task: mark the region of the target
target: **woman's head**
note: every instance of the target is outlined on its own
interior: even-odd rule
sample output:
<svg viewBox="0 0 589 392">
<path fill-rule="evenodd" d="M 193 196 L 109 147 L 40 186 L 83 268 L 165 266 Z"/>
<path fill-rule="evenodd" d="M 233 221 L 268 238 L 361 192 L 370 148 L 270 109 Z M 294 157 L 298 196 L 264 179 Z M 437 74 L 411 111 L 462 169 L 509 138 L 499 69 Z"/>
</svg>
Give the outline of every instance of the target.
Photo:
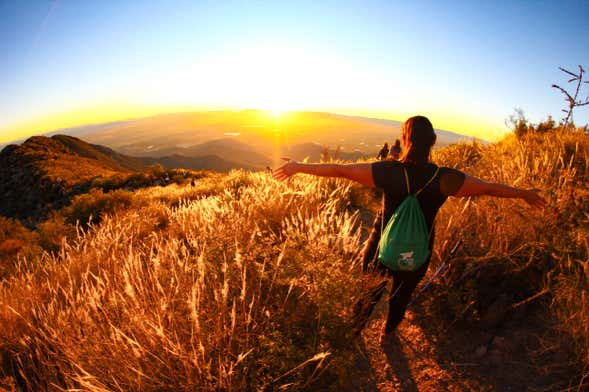
<svg viewBox="0 0 589 392">
<path fill-rule="evenodd" d="M 432 124 L 425 116 L 415 116 L 408 119 L 403 123 L 402 130 L 402 140 L 404 148 L 403 154 L 400 160 L 404 162 L 410 162 L 416 164 L 426 164 L 429 160 L 431 149 L 435 143 L 436 137 Z"/>
</svg>

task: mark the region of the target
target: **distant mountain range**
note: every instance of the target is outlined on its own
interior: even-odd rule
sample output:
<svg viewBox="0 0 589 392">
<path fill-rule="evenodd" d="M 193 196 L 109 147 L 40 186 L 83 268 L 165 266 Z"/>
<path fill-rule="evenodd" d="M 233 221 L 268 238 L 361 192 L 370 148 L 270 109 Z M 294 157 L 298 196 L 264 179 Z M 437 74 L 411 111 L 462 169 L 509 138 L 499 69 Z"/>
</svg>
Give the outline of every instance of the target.
<svg viewBox="0 0 589 392">
<path fill-rule="evenodd" d="M 374 157 L 384 141 L 391 143 L 400 136 L 401 123 L 396 121 L 320 112 L 289 112 L 277 117 L 260 110 L 243 110 L 239 111 L 213 111 L 164 114 L 140 119 L 85 126 L 60 130 L 49 134 L 59 133 L 82 138 L 92 144 L 102 145 L 129 156 L 159 158 L 168 165 L 190 164 L 192 168 L 207 168 L 212 170 L 232 168 L 260 169 L 277 164 L 281 156 L 317 161 L 320 155 L 317 151 L 328 149 L 333 154 L 337 150 L 339 159 L 356 159 L 360 157 Z M 436 130 L 438 136 L 437 147 L 473 138 L 442 130 Z M 207 159 L 212 161 L 211 167 L 206 167 Z M 192 163 L 185 158 L 199 158 Z M 212 155 L 217 157 L 213 163 Z"/>
</svg>

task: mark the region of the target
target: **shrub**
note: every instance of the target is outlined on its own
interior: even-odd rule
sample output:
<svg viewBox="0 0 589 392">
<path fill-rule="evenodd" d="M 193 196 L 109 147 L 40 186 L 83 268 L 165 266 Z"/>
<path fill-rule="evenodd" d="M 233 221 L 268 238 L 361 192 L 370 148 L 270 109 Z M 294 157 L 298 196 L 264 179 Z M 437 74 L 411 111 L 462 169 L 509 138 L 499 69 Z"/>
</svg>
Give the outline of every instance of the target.
<svg viewBox="0 0 589 392">
<path fill-rule="evenodd" d="M 92 189 L 89 193 L 76 196 L 68 207 L 64 208 L 62 212 L 68 224 L 80 224 L 85 227 L 90 223 L 99 223 L 101 219 L 105 214 L 109 214 L 119 210 L 129 209 L 133 204 L 133 195 L 130 191 L 116 190 L 109 193 L 105 193 L 101 190 L 96 189 Z"/>
<path fill-rule="evenodd" d="M 60 214 L 54 213 L 46 220 L 37 226 L 38 240 L 40 246 L 46 251 L 52 253 L 57 253 L 64 242 L 75 237 L 76 234 L 75 227 L 66 223 L 66 218 Z"/>
<path fill-rule="evenodd" d="M 31 231 L 25 227 L 17 220 L 8 217 L 0 216 L 0 241 L 7 239 L 15 238 L 20 239 L 27 241 L 31 239 Z"/>
<path fill-rule="evenodd" d="M 13 275 L 18 271 L 18 259 L 25 257 L 31 259 L 35 258 L 42 252 L 38 245 L 38 236 L 36 232 L 26 228 L 18 221 L 0 216 L 0 280 Z"/>
<path fill-rule="evenodd" d="M 15 256 L 26 246 L 25 243 L 19 240 L 12 239 L 8 239 L 0 242 L 0 257 L 7 257 Z"/>
<path fill-rule="evenodd" d="M 147 173 L 156 178 L 161 178 L 165 176 L 166 175 L 166 171 L 162 165 L 160 164 L 154 164 L 148 168 Z"/>
<path fill-rule="evenodd" d="M 538 188 L 549 202 L 546 211 L 529 210 L 522 202 L 488 198 L 450 199 L 442 209 L 437 219 L 441 229 L 436 232 L 437 252 L 442 259 L 458 238 L 463 240 L 463 245 L 451 267 L 436 286 L 439 292 L 431 297 L 435 308 L 455 321 L 460 320 L 478 325 L 484 320 L 490 299 L 505 295 L 512 304 L 524 301 L 545 309 L 552 319 L 545 319 L 547 332 L 559 337 L 551 339 L 555 349 L 573 340 L 577 361 L 585 365 L 589 365 L 589 331 L 587 319 L 589 315 L 589 282 L 585 277 L 589 268 L 585 268 L 589 254 L 587 238 L 589 199 L 586 168 L 589 161 L 589 136 L 580 131 L 568 131 L 555 129 L 548 132 L 530 132 L 522 137 L 508 137 L 481 150 L 476 164 L 468 167 L 469 173 L 487 180 L 507 183 L 526 188 Z M 464 147 L 451 146 L 435 154 L 440 163 L 453 162 L 457 167 L 461 167 L 453 154 Z"/>
</svg>

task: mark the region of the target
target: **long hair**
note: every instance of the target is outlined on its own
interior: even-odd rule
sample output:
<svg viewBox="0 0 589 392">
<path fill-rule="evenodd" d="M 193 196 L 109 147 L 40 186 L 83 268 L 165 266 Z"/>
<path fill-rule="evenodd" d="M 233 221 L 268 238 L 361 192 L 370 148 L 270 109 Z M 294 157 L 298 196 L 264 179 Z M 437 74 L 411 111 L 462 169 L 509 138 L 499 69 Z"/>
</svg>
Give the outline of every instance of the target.
<svg viewBox="0 0 589 392">
<path fill-rule="evenodd" d="M 425 116 L 415 116 L 408 119 L 403 123 L 402 130 L 402 139 L 404 147 L 402 156 L 400 161 L 421 165 L 428 164 L 431 150 L 436 141 L 436 135 L 430 121 Z"/>
</svg>

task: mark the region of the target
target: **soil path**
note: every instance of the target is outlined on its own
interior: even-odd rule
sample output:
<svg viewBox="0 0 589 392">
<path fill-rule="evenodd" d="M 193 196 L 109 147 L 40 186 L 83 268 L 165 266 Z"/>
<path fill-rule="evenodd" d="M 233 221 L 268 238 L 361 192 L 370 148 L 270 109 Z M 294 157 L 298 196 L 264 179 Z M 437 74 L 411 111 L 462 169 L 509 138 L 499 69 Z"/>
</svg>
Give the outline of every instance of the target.
<svg viewBox="0 0 589 392">
<path fill-rule="evenodd" d="M 443 322 L 429 312 L 424 305 L 419 303 L 411 308 L 395 334 L 389 339 L 381 340 L 388 305 L 386 299 L 381 299 L 365 329 L 356 341 L 357 354 L 352 376 L 353 382 L 350 386 L 349 391 L 554 391 L 579 390 L 578 378 L 568 358 L 570 352 L 552 344 L 545 328 L 534 327 L 540 319 L 531 315 L 526 319 L 529 323 L 518 320 L 505 320 L 501 326 L 490 331 L 476 326 Z"/>
<path fill-rule="evenodd" d="M 361 335 L 354 343 L 356 347 L 355 363 L 351 369 L 349 391 L 538 391 L 577 391 L 585 390 L 574 364 L 572 346 L 563 347 L 563 336 L 557 332 L 558 326 L 546 325 L 547 315 L 542 313 L 543 307 L 535 303 L 513 310 L 499 312 L 500 316 L 491 326 L 451 319 L 440 313 L 441 300 L 436 299 L 435 288 L 423 293 L 408 310 L 405 318 L 394 335 L 390 339 L 380 340 L 388 309 L 387 294 L 383 295 Z M 367 211 L 360 211 L 367 235 L 373 215 Z M 432 273 L 431 268 L 423 281 L 427 281 Z M 509 309 L 511 304 L 505 304 Z"/>
</svg>

